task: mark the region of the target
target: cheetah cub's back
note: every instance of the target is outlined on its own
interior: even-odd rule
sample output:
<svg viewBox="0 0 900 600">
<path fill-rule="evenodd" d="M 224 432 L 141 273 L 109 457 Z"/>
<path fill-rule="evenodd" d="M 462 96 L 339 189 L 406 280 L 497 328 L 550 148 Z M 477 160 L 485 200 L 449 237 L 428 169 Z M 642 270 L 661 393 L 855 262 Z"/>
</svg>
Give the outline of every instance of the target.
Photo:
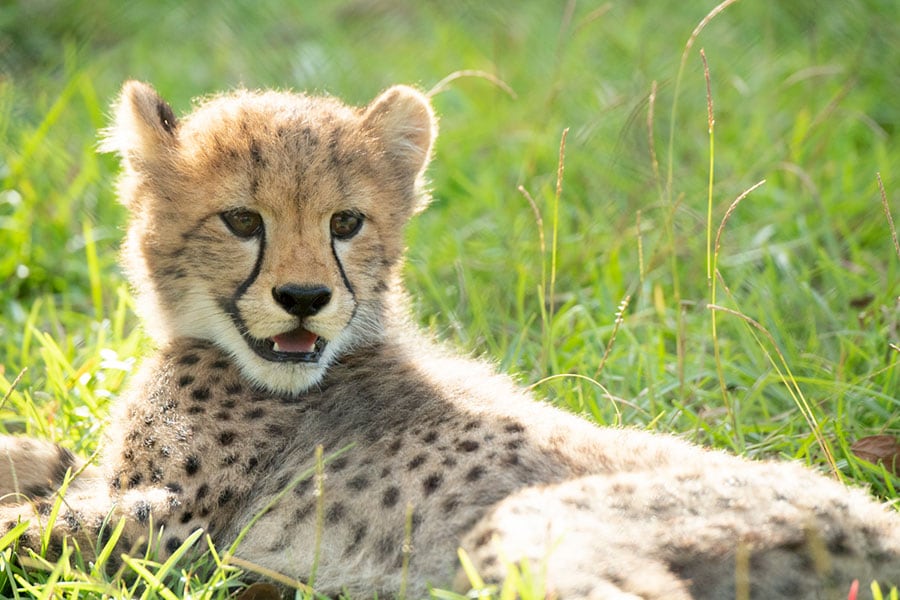
<svg viewBox="0 0 900 600">
<path fill-rule="evenodd" d="M 746 460 L 693 446 L 669 436 L 595 426 L 534 399 L 487 365 L 456 356 L 410 325 L 401 277 L 404 224 L 428 202 L 423 176 L 437 129 L 428 99 L 409 87 L 392 87 L 364 108 L 350 108 L 335 100 L 281 92 L 239 91 L 207 99 L 182 119 L 146 84 L 128 82 L 103 148 L 120 153 L 124 169 L 118 193 L 131 214 L 122 258 L 139 297 L 142 316 L 160 348 L 146 360 L 114 411 L 101 466 L 84 470 L 66 489 L 65 502 L 50 531 L 47 553 L 58 556 L 65 538 L 76 538 L 87 557 L 109 540 L 110 524 L 125 521 L 116 552 L 170 554 L 199 529 L 243 559 L 303 581 L 315 574 L 315 588 L 325 594 L 426 596 L 430 586 L 468 587 L 455 558 L 458 546 L 466 550 L 487 582 L 500 583 L 510 562 L 531 561 L 533 573 L 545 573 L 546 594 L 562 598 L 719 598 L 735 596 L 736 553 L 748 554 L 754 598 L 813 598 L 845 595 L 852 579 L 900 583 L 900 518 L 868 497 L 797 465 Z M 0 523 L 8 531 L 22 518 L 31 522 L 19 546 L 40 551 L 54 490 L 78 462 L 66 453 L 38 442 L 5 438 L 0 492 L 19 491 L 0 508 Z M 324 479 L 315 481 L 317 445 L 325 451 Z"/>
</svg>

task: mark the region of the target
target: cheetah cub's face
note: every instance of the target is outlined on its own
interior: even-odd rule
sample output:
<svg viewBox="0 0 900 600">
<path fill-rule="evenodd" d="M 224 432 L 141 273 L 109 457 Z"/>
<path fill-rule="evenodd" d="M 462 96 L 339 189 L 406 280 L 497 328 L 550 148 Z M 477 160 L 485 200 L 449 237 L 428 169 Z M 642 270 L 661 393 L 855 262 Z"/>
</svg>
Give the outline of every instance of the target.
<svg viewBox="0 0 900 600">
<path fill-rule="evenodd" d="M 130 81 L 123 87 L 114 125 L 108 131 L 101 148 L 120 153 L 124 167 L 119 196 L 132 213 L 122 255 L 149 331 L 162 342 L 179 336 L 209 339 L 233 356 L 247 378 L 266 390 L 293 396 L 318 383 L 331 363 L 355 345 L 371 343 L 383 335 L 383 322 L 401 258 L 403 225 L 427 200 L 421 181 L 435 133 L 434 117 L 426 97 L 408 87 L 392 87 L 363 109 L 350 108 L 334 100 L 287 93 L 240 91 L 206 100 L 185 118 L 177 120 L 169 106 L 148 85 Z"/>
</svg>

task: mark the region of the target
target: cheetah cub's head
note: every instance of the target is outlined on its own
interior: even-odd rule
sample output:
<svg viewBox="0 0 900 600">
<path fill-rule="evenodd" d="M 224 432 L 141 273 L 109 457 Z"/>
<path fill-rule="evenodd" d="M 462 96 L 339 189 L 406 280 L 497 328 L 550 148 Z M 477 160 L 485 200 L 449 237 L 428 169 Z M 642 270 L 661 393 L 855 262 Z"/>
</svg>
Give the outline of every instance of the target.
<svg viewBox="0 0 900 600">
<path fill-rule="evenodd" d="M 400 86 L 388 89 L 364 109 L 348 107 L 335 100 L 288 93 L 239 91 L 208 99 L 180 120 L 149 85 L 128 81 L 117 104 L 114 124 L 107 132 L 101 148 L 121 154 L 124 170 L 118 192 L 132 214 L 122 255 L 149 331 L 161 342 L 180 337 L 206 338 L 232 355 L 246 377 L 260 387 L 281 394 L 295 395 L 316 384 L 335 360 L 355 346 L 373 343 L 383 335 L 383 321 L 390 305 L 402 252 L 404 223 L 427 202 L 422 180 L 437 127 L 428 99 L 413 89 Z"/>
</svg>

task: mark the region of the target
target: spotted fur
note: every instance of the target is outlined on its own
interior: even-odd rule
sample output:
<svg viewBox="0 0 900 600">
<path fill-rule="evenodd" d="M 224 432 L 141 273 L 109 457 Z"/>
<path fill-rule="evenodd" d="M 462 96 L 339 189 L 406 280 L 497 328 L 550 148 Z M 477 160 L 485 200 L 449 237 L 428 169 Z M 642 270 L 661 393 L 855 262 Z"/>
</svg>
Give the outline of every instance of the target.
<svg viewBox="0 0 900 600">
<path fill-rule="evenodd" d="M 404 584 L 410 597 L 424 597 L 430 585 L 468 587 L 455 557 L 461 545 L 487 581 L 501 582 L 510 562 L 530 561 L 534 573 L 545 573 L 548 596 L 563 598 L 733 598 L 738 554 L 747 558 L 754 597 L 795 599 L 845 596 L 853 579 L 900 583 L 900 517 L 865 495 L 794 464 L 749 461 L 684 443 L 676 438 L 624 429 L 600 428 L 539 402 L 486 365 L 453 355 L 409 324 L 400 279 L 404 225 L 428 200 L 422 180 L 436 129 L 429 101 L 411 88 L 393 87 L 362 109 L 351 108 L 333 100 L 285 93 L 240 91 L 208 99 L 180 120 L 151 87 L 132 81 L 125 86 L 103 148 L 120 153 L 124 167 L 119 196 L 132 214 L 122 254 L 147 326 L 160 348 L 147 359 L 114 410 L 100 466 L 87 466 L 66 451 L 32 439 L 0 438 L 0 529 L 9 530 L 22 518 L 31 522 L 18 548 L 39 550 L 58 487 L 68 482 L 59 516 L 52 524 L 48 554 L 58 553 L 64 537 L 76 538 L 87 557 L 109 539 L 112 524 L 125 520 L 117 552 L 170 554 L 200 528 L 224 549 L 246 532 L 235 553 L 249 562 L 304 580 L 317 563 L 316 588 L 328 594 L 395 596 Z"/>
</svg>

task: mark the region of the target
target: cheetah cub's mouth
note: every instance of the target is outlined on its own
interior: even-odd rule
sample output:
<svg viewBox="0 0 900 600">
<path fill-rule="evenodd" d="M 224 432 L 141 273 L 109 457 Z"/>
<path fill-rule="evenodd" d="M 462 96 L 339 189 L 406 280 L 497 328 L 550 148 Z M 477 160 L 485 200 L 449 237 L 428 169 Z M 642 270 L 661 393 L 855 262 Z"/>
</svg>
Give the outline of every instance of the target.
<svg viewBox="0 0 900 600">
<path fill-rule="evenodd" d="M 270 338 L 262 340 L 244 336 L 251 349 L 262 358 L 270 361 L 281 362 L 306 362 L 311 363 L 318 362 L 327 344 L 326 340 L 314 333 L 302 327 L 278 334 Z"/>
</svg>

